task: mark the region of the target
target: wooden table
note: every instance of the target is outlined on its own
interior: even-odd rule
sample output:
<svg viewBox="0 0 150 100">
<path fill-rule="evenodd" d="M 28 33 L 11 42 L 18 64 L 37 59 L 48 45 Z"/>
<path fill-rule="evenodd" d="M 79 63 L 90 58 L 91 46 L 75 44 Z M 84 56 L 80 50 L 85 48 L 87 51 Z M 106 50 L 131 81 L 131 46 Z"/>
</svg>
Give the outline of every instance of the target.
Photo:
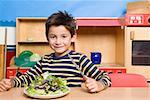
<svg viewBox="0 0 150 100">
<path fill-rule="evenodd" d="M 71 88 L 71 92 L 67 95 L 63 97 L 59 98 L 56 99 L 61 100 L 150 100 L 150 88 L 111 88 L 113 87 L 109 88 L 101 92 L 97 93 L 92 93 L 94 94 L 88 93 L 82 89 L 80 88 Z M 10 90 L 5 92 L 0 92 L 0 100 L 28 100 L 32 99 L 23 94 L 23 88 L 14 88 Z"/>
</svg>

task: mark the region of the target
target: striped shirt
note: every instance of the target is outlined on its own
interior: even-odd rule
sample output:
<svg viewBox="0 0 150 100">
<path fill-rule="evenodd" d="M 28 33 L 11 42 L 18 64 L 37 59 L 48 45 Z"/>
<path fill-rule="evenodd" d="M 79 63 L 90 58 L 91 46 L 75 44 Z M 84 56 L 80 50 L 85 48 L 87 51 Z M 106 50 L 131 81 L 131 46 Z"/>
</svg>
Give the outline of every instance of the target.
<svg viewBox="0 0 150 100">
<path fill-rule="evenodd" d="M 48 71 L 51 75 L 53 75 L 57 77 L 65 78 L 67 81 L 67 85 L 70 87 L 82 86 L 81 85 L 83 81 L 83 77 L 81 73 L 81 72 L 85 75 L 89 77 L 93 78 L 97 81 L 101 81 L 102 83 L 105 87 L 109 87 L 111 84 L 110 78 L 108 76 L 106 72 L 102 71 L 101 71 L 90 61 L 86 55 L 79 53 L 78 53 L 74 51 L 70 51 L 69 53 L 63 56 L 59 57 L 58 57 L 53 53 L 52 53 L 49 55 L 45 55 L 42 60 L 38 61 L 35 66 L 27 71 L 26 73 L 14 78 L 14 86 L 17 87 L 23 86 L 23 84 L 25 84 L 29 85 L 35 78 L 35 76 L 39 76 L 43 73 Z M 77 67 L 76 65 L 78 65 L 79 68 L 75 68 Z M 75 65 L 73 62 L 73 61 L 77 64 Z"/>
</svg>

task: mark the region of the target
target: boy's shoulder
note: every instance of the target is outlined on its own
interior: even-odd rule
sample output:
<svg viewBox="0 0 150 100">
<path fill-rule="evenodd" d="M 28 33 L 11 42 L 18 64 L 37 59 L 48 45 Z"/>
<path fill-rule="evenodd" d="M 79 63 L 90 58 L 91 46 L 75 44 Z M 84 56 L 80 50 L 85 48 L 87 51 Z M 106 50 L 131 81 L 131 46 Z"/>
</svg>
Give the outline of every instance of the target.
<svg viewBox="0 0 150 100">
<path fill-rule="evenodd" d="M 41 58 L 45 59 L 49 59 L 53 57 L 52 56 L 55 54 L 53 53 L 49 53 L 51 54 L 46 54 Z"/>
<path fill-rule="evenodd" d="M 72 50 L 68 53 L 73 57 L 76 57 L 87 56 L 83 53 Z M 51 54 L 47 54 L 42 57 L 44 59 L 50 59 L 54 57 L 55 53 L 49 53 Z"/>
<path fill-rule="evenodd" d="M 75 51 L 71 51 L 70 54 L 70 55 L 75 56 L 81 56 L 79 57 L 83 56 L 88 57 L 83 53 Z"/>
<path fill-rule="evenodd" d="M 75 55 L 82 55 L 82 53 L 78 52 L 72 50 L 70 53 L 70 54 Z"/>
</svg>

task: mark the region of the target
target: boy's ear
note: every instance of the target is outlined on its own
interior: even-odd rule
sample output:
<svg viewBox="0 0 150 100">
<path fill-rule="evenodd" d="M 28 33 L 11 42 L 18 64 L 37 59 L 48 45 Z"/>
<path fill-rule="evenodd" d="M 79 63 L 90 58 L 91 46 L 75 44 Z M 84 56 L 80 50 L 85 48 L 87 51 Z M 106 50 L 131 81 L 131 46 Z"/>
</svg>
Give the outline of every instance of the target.
<svg viewBox="0 0 150 100">
<path fill-rule="evenodd" d="M 74 35 L 73 36 L 71 40 L 71 42 L 75 42 L 77 35 L 76 34 Z"/>
</svg>

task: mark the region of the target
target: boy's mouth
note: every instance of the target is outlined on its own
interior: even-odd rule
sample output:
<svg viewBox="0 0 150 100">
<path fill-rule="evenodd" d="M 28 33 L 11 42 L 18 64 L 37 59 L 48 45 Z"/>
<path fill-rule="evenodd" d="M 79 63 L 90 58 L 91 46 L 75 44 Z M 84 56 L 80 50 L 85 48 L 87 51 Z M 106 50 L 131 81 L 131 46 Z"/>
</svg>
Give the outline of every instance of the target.
<svg viewBox="0 0 150 100">
<path fill-rule="evenodd" d="M 55 46 L 55 48 L 59 48 L 57 49 L 62 48 L 63 48 L 63 46 Z"/>
</svg>

